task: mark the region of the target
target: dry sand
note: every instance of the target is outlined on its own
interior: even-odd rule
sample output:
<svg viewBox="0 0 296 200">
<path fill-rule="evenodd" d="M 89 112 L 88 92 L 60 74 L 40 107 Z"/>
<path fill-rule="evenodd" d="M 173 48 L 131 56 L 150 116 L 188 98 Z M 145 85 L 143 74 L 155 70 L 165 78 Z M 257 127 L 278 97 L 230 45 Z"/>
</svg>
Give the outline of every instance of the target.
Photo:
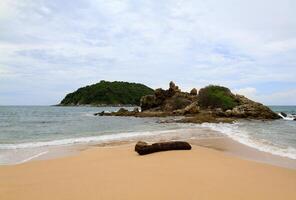
<svg viewBox="0 0 296 200">
<path fill-rule="evenodd" d="M 158 199 L 162 200 L 169 199 L 187 200 L 234 199 L 266 199 L 270 200 L 275 199 L 296 199 L 296 170 L 278 167 L 241 159 L 212 149 L 196 146 L 190 151 L 175 151 L 163 152 L 139 157 L 133 150 L 133 145 L 125 145 L 116 147 L 95 147 L 84 151 L 77 155 L 56 159 L 30 162 L 12 166 L 0 166 L 0 200 L 18 199 L 27 200 L 62 200 L 66 199 L 105 200 L 129 200 L 138 199 L 145 200 Z"/>
</svg>

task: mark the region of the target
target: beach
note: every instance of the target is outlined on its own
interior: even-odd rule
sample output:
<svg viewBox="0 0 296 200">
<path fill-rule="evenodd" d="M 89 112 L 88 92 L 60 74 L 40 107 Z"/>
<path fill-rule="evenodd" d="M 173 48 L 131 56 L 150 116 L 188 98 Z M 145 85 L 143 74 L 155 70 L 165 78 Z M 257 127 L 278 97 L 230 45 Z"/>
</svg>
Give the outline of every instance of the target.
<svg viewBox="0 0 296 200">
<path fill-rule="evenodd" d="M 191 151 L 172 151 L 156 153 L 140 157 L 134 150 L 134 144 L 125 144 L 117 146 L 91 147 L 77 154 L 64 157 L 44 160 L 36 160 L 17 165 L 0 166 L 0 199 L 10 200 L 17 199 L 31 200 L 38 199 L 73 199 L 141 199 L 145 200 L 156 199 L 270 199 L 296 199 L 296 170 L 247 160 L 210 148 L 193 145 Z"/>
</svg>

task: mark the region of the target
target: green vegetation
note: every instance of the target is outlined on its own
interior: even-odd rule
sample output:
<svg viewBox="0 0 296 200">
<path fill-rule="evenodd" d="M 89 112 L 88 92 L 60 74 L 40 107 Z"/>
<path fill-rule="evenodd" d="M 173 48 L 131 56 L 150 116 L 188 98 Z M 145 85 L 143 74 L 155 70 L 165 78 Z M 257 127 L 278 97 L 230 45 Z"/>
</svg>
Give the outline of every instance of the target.
<svg viewBox="0 0 296 200">
<path fill-rule="evenodd" d="M 198 96 L 198 103 L 201 107 L 206 108 L 210 107 L 211 108 L 221 108 L 224 110 L 231 109 L 236 106 L 238 105 L 238 103 L 235 98 L 234 96 L 228 88 L 220 86 L 211 85 L 204 88 L 200 89 Z"/>
<path fill-rule="evenodd" d="M 61 101 L 60 105 L 115 105 L 119 104 L 126 105 L 140 105 L 140 100 L 142 96 L 146 95 L 153 94 L 154 90 L 142 84 L 114 81 L 115 82 L 101 81 L 100 82 L 92 85 L 80 88 L 76 91 L 72 93 L 66 95 L 66 97 Z"/>
</svg>

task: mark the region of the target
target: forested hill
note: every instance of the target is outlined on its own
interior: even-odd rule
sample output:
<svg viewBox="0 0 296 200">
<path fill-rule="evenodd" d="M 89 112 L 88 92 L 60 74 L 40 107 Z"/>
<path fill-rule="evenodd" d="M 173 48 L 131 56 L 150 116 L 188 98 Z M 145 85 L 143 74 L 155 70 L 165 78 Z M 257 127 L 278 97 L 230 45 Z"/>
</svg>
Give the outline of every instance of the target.
<svg viewBox="0 0 296 200">
<path fill-rule="evenodd" d="M 145 95 L 153 94 L 154 90 L 142 84 L 117 81 L 111 82 L 102 80 L 98 83 L 84 87 L 80 88 L 76 91 L 72 93 L 67 94 L 65 98 L 61 101 L 60 105 L 108 105 L 139 105 L 141 97 Z"/>
</svg>

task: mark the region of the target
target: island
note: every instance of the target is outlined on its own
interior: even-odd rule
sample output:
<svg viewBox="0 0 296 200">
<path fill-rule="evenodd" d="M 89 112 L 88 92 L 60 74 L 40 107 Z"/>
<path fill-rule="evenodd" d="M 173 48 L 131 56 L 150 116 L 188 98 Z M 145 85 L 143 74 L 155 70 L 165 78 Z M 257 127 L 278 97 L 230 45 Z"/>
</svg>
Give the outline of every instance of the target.
<svg viewBox="0 0 296 200">
<path fill-rule="evenodd" d="M 133 83 L 118 81 L 114 81 L 112 82 L 103 80 L 98 83 L 84 87 L 80 88 L 74 92 L 66 95 L 59 105 L 62 106 L 78 106 L 82 105 L 103 106 L 112 106 L 133 105 L 140 105 L 140 100 L 142 96 L 154 94 L 154 90 L 142 84 L 137 83 Z"/>
<path fill-rule="evenodd" d="M 231 122 L 240 118 L 267 120 L 277 119 L 281 118 L 278 114 L 274 112 L 268 107 L 260 103 L 253 101 L 242 95 L 234 94 L 226 87 L 214 85 L 210 85 L 202 88 L 198 91 L 194 88 L 189 92 L 182 92 L 174 82 L 170 82 L 169 89 L 165 90 L 160 88 L 155 90 L 153 94 L 146 95 L 142 97 L 140 103 L 141 111 L 137 108 L 132 111 L 129 111 L 123 108 L 119 109 L 117 112 L 107 113 L 104 112 L 100 113 L 96 113 L 96 115 L 113 116 L 124 116 L 147 117 L 185 116 L 179 122 L 199 123 L 208 122 Z"/>
</svg>

